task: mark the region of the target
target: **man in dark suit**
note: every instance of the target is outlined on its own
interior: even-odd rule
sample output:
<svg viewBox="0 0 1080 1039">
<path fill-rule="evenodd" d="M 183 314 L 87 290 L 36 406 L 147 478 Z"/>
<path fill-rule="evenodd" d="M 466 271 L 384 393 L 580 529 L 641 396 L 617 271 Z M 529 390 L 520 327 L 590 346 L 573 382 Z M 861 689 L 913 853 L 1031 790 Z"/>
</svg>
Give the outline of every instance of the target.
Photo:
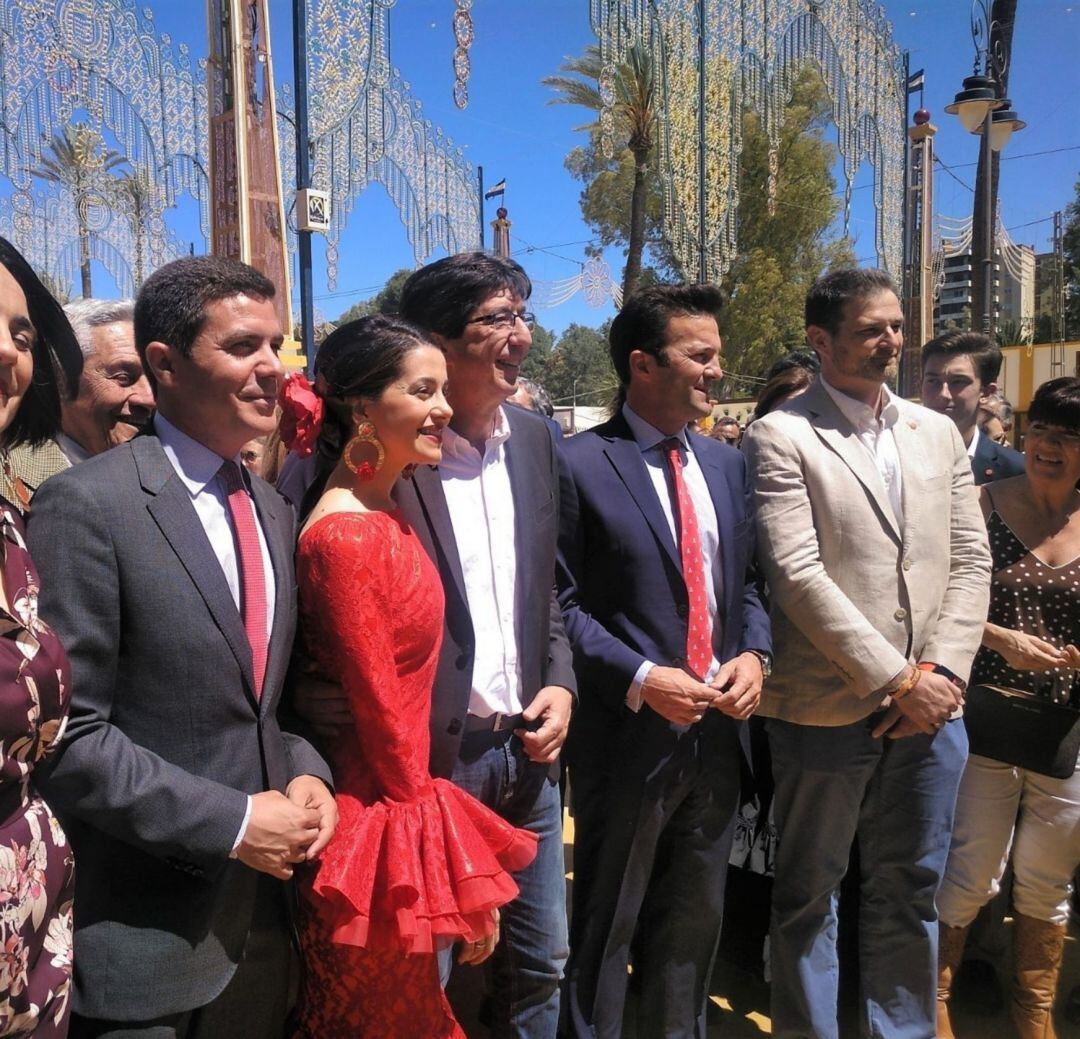
<svg viewBox="0 0 1080 1039">
<path fill-rule="evenodd" d="M 575 838 L 571 956 L 567 974 L 570 1026 L 574 1037 L 620 1037 L 628 982 L 641 994 L 636 1016 L 641 1037 L 703 1037 L 709 978 L 720 934 L 725 880 L 739 796 L 741 763 L 748 744 L 744 720 L 755 710 L 771 662 L 769 622 L 760 598 L 754 561 L 754 527 L 743 455 L 686 428 L 709 411 L 708 386 L 721 377 L 717 320 L 722 298 L 715 286 L 658 286 L 632 295 L 611 325 L 609 347 L 620 382 L 621 407 L 611 420 L 564 442 L 558 574 L 559 594 L 581 694 L 568 746 Z"/>
<path fill-rule="evenodd" d="M 270 281 L 248 266 L 216 257 L 189 257 L 166 266 L 145 282 L 135 308 L 137 348 L 159 397 L 153 431 L 57 475 L 38 490 L 29 538 L 45 581 L 41 612 L 58 631 L 70 656 L 73 676 L 72 708 L 65 741 L 42 788 L 62 817 L 77 857 L 73 1037 L 274 1039 L 283 1033 L 290 973 L 290 879 L 295 864 L 316 856 L 332 835 L 337 818 L 326 765 L 308 744 L 280 729 L 276 713 L 295 630 L 294 515 L 284 499 L 237 464 L 241 445 L 272 430 L 283 370 L 277 355 L 282 339 Z"/>
<path fill-rule="evenodd" d="M 1014 449 L 996 443 L 980 431 L 977 424 L 980 401 L 997 393 L 997 382 L 1002 363 L 1001 350 L 986 336 L 979 332 L 953 330 L 926 342 L 921 351 L 922 376 L 921 396 L 924 406 L 947 415 L 956 425 L 970 457 L 975 484 L 980 485 L 1024 473 L 1024 456 Z"/>
<path fill-rule="evenodd" d="M 561 813 L 557 761 L 566 736 L 575 684 L 570 652 L 554 591 L 558 490 L 555 439 L 543 418 L 505 405 L 531 343 L 533 316 L 524 310 L 532 286 L 520 265 L 497 256 L 476 252 L 447 257 L 415 272 L 401 289 L 400 314 L 427 330 L 446 351 L 452 419 L 443 439 L 443 460 L 438 469 L 422 467 L 396 490 L 400 506 L 439 568 L 446 597 L 445 631 L 434 687 L 431 721 L 431 771 L 460 785 L 512 823 L 540 835 L 535 862 L 516 875 L 520 896 L 502 910 L 501 937 L 491 962 L 492 1035 L 554 1039 L 559 1015 L 559 983 L 567 952 Z M 466 947 L 458 959 L 469 963 L 483 954 Z"/>
</svg>

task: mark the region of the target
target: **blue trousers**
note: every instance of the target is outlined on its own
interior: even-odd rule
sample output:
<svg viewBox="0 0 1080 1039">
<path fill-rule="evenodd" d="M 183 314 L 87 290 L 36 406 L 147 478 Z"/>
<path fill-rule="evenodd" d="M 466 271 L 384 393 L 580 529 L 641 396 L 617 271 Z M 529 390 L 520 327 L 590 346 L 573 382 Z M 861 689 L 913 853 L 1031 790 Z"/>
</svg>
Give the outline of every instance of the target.
<svg viewBox="0 0 1080 1039">
<path fill-rule="evenodd" d="M 513 875 L 521 891 L 515 900 L 501 909 L 501 938 L 490 961 L 491 1035 L 496 1039 L 555 1039 L 559 1017 L 559 988 L 568 952 L 561 800 L 558 785 L 550 766 L 533 763 L 527 758 L 520 740 L 509 732 L 472 734 L 465 738 L 451 780 L 514 825 L 539 835 L 537 856 L 529 866 Z M 439 955 L 444 985 L 450 975 L 453 949 Z"/>
<path fill-rule="evenodd" d="M 935 903 L 949 849 L 957 792 L 967 755 L 967 738 L 962 720 L 949 722 L 934 736 L 917 735 L 897 740 L 871 738 L 875 717 L 851 725 L 832 727 L 806 726 L 769 719 L 767 724 L 775 783 L 774 807 L 779 839 L 773 895 L 771 942 L 773 1036 L 777 1039 L 839 1039 L 837 1015 L 838 965 L 836 946 L 838 895 L 854 839 L 858 840 L 861 865 L 859 922 L 860 1036 L 876 1039 L 934 1039 L 937 963 L 937 914 Z"/>
</svg>

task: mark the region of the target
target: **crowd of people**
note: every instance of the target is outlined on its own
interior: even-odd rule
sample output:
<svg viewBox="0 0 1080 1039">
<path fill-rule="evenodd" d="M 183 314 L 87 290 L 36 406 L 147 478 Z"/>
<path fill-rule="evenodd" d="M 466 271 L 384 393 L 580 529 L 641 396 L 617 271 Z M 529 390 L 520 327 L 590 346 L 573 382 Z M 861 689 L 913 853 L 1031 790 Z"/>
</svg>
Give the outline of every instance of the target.
<svg viewBox="0 0 1080 1039">
<path fill-rule="evenodd" d="M 977 333 L 949 332 L 924 345 L 921 406 L 890 391 L 903 341 L 902 304 L 886 273 L 852 267 L 822 275 L 806 296 L 807 351 L 778 362 L 744 431 L 734 419 L 699 435 L 721 367 L 720 291 L 709 285 L 652 286 L 628 297 L 609 329 L 618 394 L 607 422 L 563 440 L 538 387 L 518 377 L 531 343 L 530 280 L 518 263 L 484 252 L 445 257 L 411 274 L 396 314 L 346 322 L 320 343 L 313 382 L 283 370 L 273 284 L 249 266 L 217 257 L 185 257 L 151 274 L 134 302 L 78 301 L 61 310 L 20 255 L 0 239 L 0 578 L 0 1036 L 167 1039 L 464 1036 L 445 991 L 455 969 L 483 964 L 486 1027 L 499 1039 L 618 1038 L 631 1014 L 639 1037 L 702 1038 L 741 804 L 767 790 L 775 841 L 769 955 L 773 1035 L 840 1039 L 838 916 L 858 912 L 858 1034 L 881 1039 L 949 1039 L 952 985 L 976 917 L 992 941 L 1007 910 L 1013 919 L 1012 1017 L 1023 1039 L 1048 1039 L 1080 842 L 1080 789 L 1075 778 L 1080 686 L 1080 378 L 1060 377 L 1037 388 L 1026 416 L 1023 456 L 979 427 L 1009 421 L 998 392 L 1001 351 Z M 566 906 L 564 800 L 574 814 L 572 905 Z M 1011 861 L 1012 906 L 998 896 Z"/>
</svg>

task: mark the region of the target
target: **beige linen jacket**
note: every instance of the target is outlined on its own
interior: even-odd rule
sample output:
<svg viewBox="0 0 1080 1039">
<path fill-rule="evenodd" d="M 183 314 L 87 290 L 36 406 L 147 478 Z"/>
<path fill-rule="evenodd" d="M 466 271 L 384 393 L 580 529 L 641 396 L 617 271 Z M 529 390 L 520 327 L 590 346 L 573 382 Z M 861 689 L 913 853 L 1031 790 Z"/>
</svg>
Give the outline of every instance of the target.
<svg viewBox="0 0 1080 1039">
<path fill-rule="evenodd" d="M 759 554 L 770 592 L 775 666 L 764 690 L 759 714 L 807 725 L 839 726 L 856 722 L 881 706 L 879 691 L 910 661 L 933 661 L 967 681 L 988 609 L 991 557 L 966 450 L 954 425 L 948 418 L 896 397 L 899 417 L 893 429 L 902 473 L 903 531 L 898 525 L 877 467 L 845 417 L 818 380 L 804 394 L 749 426 L 745 442 L 756 505 Z"/>
</svg>

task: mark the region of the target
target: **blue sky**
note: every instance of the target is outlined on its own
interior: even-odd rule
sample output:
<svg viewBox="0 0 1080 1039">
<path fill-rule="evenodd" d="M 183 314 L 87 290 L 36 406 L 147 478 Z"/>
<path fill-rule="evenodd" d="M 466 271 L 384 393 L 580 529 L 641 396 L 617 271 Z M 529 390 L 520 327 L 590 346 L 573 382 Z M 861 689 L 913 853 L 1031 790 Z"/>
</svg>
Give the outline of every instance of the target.
<svg viewBox="0 0 1080 1039">
<path fill-rule="evenodd" d="M 576 274 L 590 233 L 579 217 L 579 185 L 563 169 L 564 156 L 581 139 L 572 129 L 586 119 L 579 109 L 545 104 L 551 94 L 539 81 L 556 70 L 565 56 L 579 53 L 593 40 L 588 21 L 588 0 L 475 0 L 472 10 L 475 27 L 469 107 L 461 112 L 452 104 L 452 0 L 398 0 L 390 12 L 391 57 L 424 105 L 425 115 L 466 148 L 468 159 L 484 167 L 487 184 L 506 177 L 515 256 L 538 282 L 553 282 Z M 1002 164 L 1001 211 L 1014 239 L 1046 250 L 1051 230 L 1049 214 L 1070 202 L 1080 171 L 1080 0 L 1021 0 L 1015 32 L 1009 95 L 1028 128 L 1013 137 Z M 911 53 L 911 68 L 926 68 L 926 103 L 938 128 L 937 155 L 953 169 L 954 177 L 939 171 L 935 182 L 938 212 L 956 217 L 970 215 L 978 142 L 942 111 L 972 67 L 968 0 L 886 0 L 897 42 Z M 343 244 L 337 291 L 329 295 L 325 280 L 322 243 L 316 239 L 316 310 L 331 320 L 357 300 L 370 297 L 396 268 L 413 265 L 413 257 L 394 207 L 381 187 L 373 186 L 354 209 Z M 149 0 L 158 27 L 204 55 L 206 35 L 202 2 Z M 869 167 L 864 166 L 857 181 L 851 227 L 860 261 L 873 261 L 873 215 Z M 276 79 L 292 80 L 291 0 L 270 0 Z M 580 295 L 562 306 L 538 311 L 540 322 L 559 331 L 572 321 L 599 325 L 614 309 L 592 309 Z M 192 237 L 190 214 L 180 213 L 176 230 L 185 239 Z M 619 249 L 607 252 L 614 276 L 620 277 L 622 258 Z"/>
</svg>

